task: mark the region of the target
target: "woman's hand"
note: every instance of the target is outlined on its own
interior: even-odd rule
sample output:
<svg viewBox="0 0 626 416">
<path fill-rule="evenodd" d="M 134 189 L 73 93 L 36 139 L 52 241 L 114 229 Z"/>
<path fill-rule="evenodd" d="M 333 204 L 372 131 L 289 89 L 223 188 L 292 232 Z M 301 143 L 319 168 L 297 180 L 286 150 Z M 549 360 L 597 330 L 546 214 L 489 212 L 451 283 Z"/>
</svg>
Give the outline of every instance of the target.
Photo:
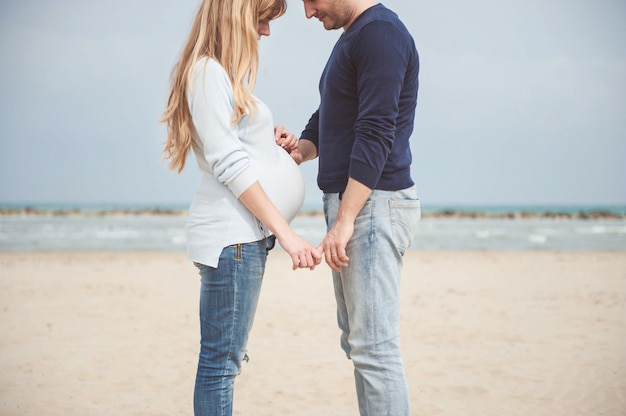
<svg viewBox="0 0 626 416">
<path fill-rule="evenodd" d="M 315 248 L 302 237 L 290 230 L 285 235 L 277 236 L 277 238 L 281 246 L 290 256 L 292 260 L 292 270 L 296 270 L 298 268 L 308 268 L 312 270 L 321 263 L 323 255 L 323 250 Z"/>
<path fill-rule="evenodd" d="M 274 126 L 274 131 L 276 143 L 278 145 L 284 149 L 289 153 L 298 147 L 298 139 L 295 135 L 290 132 L 282 125 Z"/>
</svg>

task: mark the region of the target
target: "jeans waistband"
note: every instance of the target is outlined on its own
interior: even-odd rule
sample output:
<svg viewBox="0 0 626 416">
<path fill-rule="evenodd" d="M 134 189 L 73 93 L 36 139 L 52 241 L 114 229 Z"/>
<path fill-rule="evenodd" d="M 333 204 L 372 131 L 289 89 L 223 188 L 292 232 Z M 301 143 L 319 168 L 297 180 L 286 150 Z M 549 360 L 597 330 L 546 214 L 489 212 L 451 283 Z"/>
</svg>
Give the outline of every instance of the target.
<svg viewBox="0 0 626 416">
<path fill-rule="evenodd" d="M 381 192 L 400 192 L 405 190 L 409 190 L 415 187 L 415 185 L 405 189 L 395 190 L 384 191 L 380 190 L 375 190 L 377 189 L 372 190 L 372 193 L 376 193 L 376 191 Z M 325 193 L 327 195 L 332 195 L 336 194 L 337 195 L 339 200 L 342 200 L 343 196 L 345 191 L 343 191 L 334 193 L 333 192 Z"/>
</svg>

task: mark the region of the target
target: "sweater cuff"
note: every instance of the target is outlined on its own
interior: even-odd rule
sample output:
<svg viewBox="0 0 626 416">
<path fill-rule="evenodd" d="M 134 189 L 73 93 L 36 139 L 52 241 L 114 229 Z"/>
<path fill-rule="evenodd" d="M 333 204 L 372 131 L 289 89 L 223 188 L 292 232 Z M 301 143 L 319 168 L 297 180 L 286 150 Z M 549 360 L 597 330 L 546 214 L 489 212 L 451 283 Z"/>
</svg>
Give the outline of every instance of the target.
<svg viewBox="0 0 626 416">
<path fill-rule="evenodd" d="M 252 168 L 248 167 L 241 173 L 231 182 L 227 185 L 230 190 L 237 198 L 251 186 L 255 182 L 259 179 L 257 177 L 254 173 Z"/>
<path fill-rule="evenodd" d="M 381 173 L 374 169 L 369 165 L 362 162 L 357 161 L 353 159 L 350 166 L 349 173 L 349 177 L 357 181 L 371 189 L 374 189 L 380 178 Z"/>
</svg>

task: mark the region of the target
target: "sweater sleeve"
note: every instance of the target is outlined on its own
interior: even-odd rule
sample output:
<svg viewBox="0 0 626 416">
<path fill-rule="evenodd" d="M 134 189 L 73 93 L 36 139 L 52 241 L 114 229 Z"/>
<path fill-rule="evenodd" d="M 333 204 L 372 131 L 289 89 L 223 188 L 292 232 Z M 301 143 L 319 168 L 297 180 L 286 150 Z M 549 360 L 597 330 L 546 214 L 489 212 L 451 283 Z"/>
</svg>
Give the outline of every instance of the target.
<svg viewBox="0 0 626 416">
<path fill-rule="evenodd" d="M 319 108 L 311 117 L 304 130 L 301 134 L 301 139 L 306 139 L 314 143 L 315 147 L 319 150 Z"/>
<path fill-rule="evenodd" d="M 232 124 L 232 117 L 234 110 L 234 95 L 230 81 L 222 66 L 212 59 L 198 61 L 194 69 L 190 83 L 190 89 L 188 93 L 190 112 L 203 154 L 210 171 L 218 180 L 229 188 L 237 198 L 258 179 L 250 167 L 250 160 L 238 135 L 238 126 Z"/>
<path fill-rule="evenodd" d="M 407 40 L 396 26 L 387 21 L 375 21 L 362 28 L 356 40 L 351 53 L 352 59 L 357 70 L 357 88 L 359 105 L 357 119 L 354 127 L 355 139 L 350 164 L 349 176 L 372 189 L 376 186 L 392 148 L 396 130 L 396 122 L 398 115 L 399 101 L 409 57 Z"/>
</svg>

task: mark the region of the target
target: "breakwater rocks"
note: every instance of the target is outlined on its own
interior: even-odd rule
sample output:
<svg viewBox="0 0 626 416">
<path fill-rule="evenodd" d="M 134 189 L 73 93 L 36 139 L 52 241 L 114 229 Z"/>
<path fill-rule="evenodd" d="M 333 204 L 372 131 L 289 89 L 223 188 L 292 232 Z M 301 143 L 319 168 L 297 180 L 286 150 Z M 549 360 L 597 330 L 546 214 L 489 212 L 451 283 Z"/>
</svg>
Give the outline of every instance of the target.
<svg viewBox="0 0 626 416">
<path fill-rule="evenodd" d="M 588 210 L 552 211 L 548 210 L 542 211 L 514 211 L 496 212 L 470 211 L 447 209 L 430 211 L 422 210 L 422 218 L 471 219 L 507 219 L 514 220 L 537 219 L 574 220 L 626 219 L 626 212 L 617 212 L 606 209 Z M 0 208 L 0 216 L 29 216 L 52 217 L 110 217 L 133 216 L 186 216 L 187 212 L 185 209 L 154 208 L 92 209 L 81 209 L 77 208 L 67 209 L 49 209 L 28 206 L 21 208 Z M 302 211 L 298 216 L 323 216 L 322 211 Z"/>
<path fill-rule="evenodd" d="M 135 209 L 103 209 L 99 210 L 93 209 L 45 209 L 30 207 L 22 208 L 0 208 L 0 216 L 31 216 L 54 217 L 109 217 L 132 216 L 186 216 L 187 210 L 165 209 L 157 208 Z"/>
<path fill-rule="evenodd" d="M 444 210 L 440 211 L 428 212 L 422 214 L 422 218 L 447 218 L 470 219 L 509 219 L 513 220 L 534 219 L 590 220 L 609 219 L 626 219 L 626 214 L 614 212 L 607 210 L 578 211 L 574 212 L 544 211 L 539 212 L 521 211 L 497 212 L 495 213 L 475 211 L 465 211 Z"/>
</svg>

